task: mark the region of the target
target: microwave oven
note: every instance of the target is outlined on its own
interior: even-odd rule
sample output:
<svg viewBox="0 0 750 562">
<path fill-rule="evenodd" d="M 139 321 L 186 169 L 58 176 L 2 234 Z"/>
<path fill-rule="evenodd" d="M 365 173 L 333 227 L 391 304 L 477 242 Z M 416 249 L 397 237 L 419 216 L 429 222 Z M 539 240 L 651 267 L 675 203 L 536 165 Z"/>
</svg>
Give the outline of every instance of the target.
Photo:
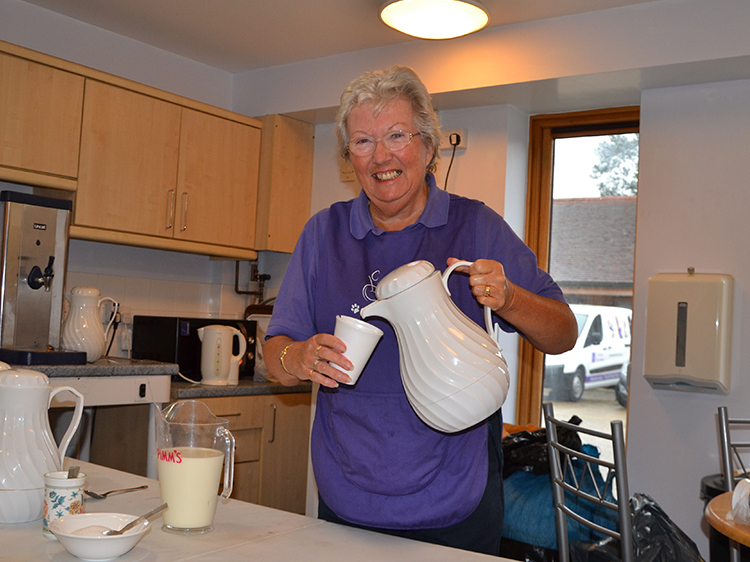
<svg viewBox="0 0 750 562">
<path fill-rule="evenodd" d="M 137 359 L 147 359 L 178 364 L 182 375 L 198 383 L 201 379 L 201 342 L 196 331 L 202 327 L 212 325 L 226 325 L 238 329 L 246 339 L 247 349 L 240 363 L 239 372 L 239 379 L 251 379 L 254 373 L 255 355 L 256 321 L 201 318 L 146 316 L 135 315 L 133 319 L 132 348 L 132 358 Z M 233 354 L 238 354 L 238 345 L 235 339 Z M 173 382 L 182 380 L 179 376 L 173 375 Z"/>
</svg>

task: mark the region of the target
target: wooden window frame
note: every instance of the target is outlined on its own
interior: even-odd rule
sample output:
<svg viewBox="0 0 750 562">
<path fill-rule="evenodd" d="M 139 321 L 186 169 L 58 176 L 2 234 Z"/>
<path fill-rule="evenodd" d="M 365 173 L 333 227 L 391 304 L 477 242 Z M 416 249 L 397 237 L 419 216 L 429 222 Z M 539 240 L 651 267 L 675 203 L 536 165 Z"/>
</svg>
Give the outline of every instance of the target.
<svg viewBox="0 0 750 562">
<path fill-rule="evenodd" d="M 529 142 L 529 157 L 526 212 L 525 242 L 537 255 L 539 268 L 549 271 L 550 230 L 552 203 L 552 187 L 554 156 L 554 140 L 562 138 L 639 132 L 640 110 L 638 106 L 624 107 L 556 114 L 539 115 L 530 117 Z M 544 354 L 535 348 L 526 340 L 522 338 L 519 349 L 517 387 L 516 420 L 517 425 L 540 424 L 543 390 Z"/>
</svg>

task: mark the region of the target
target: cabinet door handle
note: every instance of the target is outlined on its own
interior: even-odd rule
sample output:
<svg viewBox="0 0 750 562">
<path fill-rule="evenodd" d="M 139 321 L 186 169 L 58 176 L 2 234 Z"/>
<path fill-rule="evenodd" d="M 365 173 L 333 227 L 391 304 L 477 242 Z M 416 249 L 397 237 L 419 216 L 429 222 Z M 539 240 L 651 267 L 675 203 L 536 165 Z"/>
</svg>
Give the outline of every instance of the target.
<svg viewBox="0 0 750 562">
<path fill-rule="evenodd" d="M 166 230 L 172 229 L 173 225 L 175 209 L 175 190 L 171 189 L 168 192 L 167 218 L 166 225 Z"/>
<path fill-rule="evenodd" d="M 182 222 L 181 231 L 185 231 L 187 228 L 187 224 L 188 202 L 188 193 L 183 191 L 182 196 Z"/>
<path fill-rule="evenodd" d="M 269 443 L 273 443 L 275 440 L 276 417 L 276 413 L 277 409 L 275 404 L 271 404 L 270 406 L 272 409 L 273 414 L 272 418 L 271 435 L 268 441 Z"/>
</svg>

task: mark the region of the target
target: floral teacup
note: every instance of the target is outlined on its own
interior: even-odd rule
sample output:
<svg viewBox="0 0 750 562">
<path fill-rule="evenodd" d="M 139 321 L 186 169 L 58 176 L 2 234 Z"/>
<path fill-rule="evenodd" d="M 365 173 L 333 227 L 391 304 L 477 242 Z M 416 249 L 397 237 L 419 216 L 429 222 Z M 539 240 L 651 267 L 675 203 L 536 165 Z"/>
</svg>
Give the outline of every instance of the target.
<svg viewBox="0 0 750 562">
<path fill-rule="evenodd" d="M 69 478 L 66 471 L 52 472 L 44 474 L 45 484 L 44 497 L 43 530 L 46 537 L 55 538 L 49 529 L 49 523 L 65 515 L 84 513 L 84 495 L 83 491 L 86 475 L 81 473 L 75 478 Z"/>
</svg>

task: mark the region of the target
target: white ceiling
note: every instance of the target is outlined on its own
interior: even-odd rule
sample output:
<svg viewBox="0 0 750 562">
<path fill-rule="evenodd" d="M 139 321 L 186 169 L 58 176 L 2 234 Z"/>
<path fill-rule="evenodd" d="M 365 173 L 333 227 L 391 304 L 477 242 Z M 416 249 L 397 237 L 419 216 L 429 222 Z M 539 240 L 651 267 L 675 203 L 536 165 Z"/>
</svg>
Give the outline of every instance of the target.
<svg viewBox="0 0 750 562">
<path fill-rule="evenodd" d="M 24 0 L 29 3 L 202 63 L 234 73 L 308 60 L 415 40 L 384 25 L 377 14 L 384 0 Z M 491 15 L 490 27 L 495 27 L 653 1 L 649 0 L 481 0 Z"/>
</svg>

